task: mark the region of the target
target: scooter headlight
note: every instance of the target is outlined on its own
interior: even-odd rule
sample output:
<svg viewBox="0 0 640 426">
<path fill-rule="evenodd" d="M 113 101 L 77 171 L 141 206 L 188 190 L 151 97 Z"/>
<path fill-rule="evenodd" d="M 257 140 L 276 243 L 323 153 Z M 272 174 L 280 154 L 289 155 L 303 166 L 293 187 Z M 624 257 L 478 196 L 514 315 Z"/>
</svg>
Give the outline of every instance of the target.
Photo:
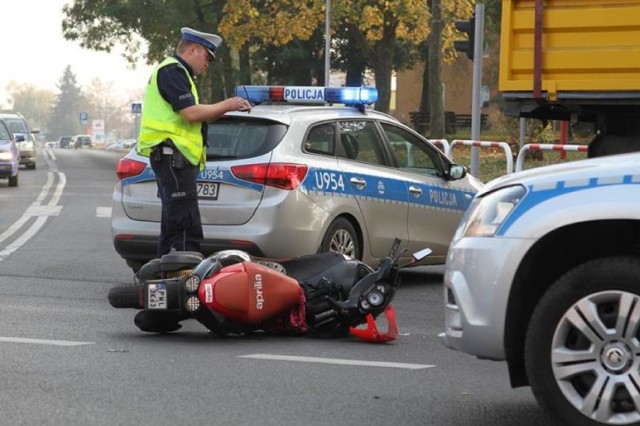
<svg viewBox="0 0 640 426">
<path fill-rule="evenodd" d="M 185 303 L 185 307 L 189 312 L 193 312 L 197 311 L 200 307 L 200 303 L 199 299 L 195 296 L 191 296 L 186 299 Z"/>
<path fill-rule="evenodd" d="M 200 279 L 199 277 L 195 275 L 191 275 L 185 280 L 184 285 L 185 289 L 188 293 L 192 293 L 196 292 L 200 283 Z"/>
<path fill-rule="evenodd" d="M 374 307 L 378 307 L 382 305 L 384 301 L 384 295 L 380 290 L 376 288 L 377 289 L 373 290 L 367 294 L 366 299 L 369 304 Z"/>
</svg>

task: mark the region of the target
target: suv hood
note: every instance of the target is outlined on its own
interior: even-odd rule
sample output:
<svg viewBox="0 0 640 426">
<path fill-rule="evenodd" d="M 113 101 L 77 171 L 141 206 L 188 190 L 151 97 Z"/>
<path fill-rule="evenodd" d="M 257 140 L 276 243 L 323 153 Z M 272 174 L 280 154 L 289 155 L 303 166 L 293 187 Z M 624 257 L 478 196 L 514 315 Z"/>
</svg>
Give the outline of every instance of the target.
<svg viewBox="0 0 640 426">
<path fill-rule="evenodd" d="M 631 153 L 601 157 L 536 168 L 503 176 L 490 181 L 478 192 L 477 196 L 481 196 L 498 188 L 518 184 L 529 186 L 549 185 L 555 187 L 559 181 L 566 185 L 574 182 L 583 184 L 591 179 L 621 180 L 626 176 L 635 176 L 640 175 L 640 153 Z M 636 179 L 640 181 L 640 176 Z"/>
</svg>

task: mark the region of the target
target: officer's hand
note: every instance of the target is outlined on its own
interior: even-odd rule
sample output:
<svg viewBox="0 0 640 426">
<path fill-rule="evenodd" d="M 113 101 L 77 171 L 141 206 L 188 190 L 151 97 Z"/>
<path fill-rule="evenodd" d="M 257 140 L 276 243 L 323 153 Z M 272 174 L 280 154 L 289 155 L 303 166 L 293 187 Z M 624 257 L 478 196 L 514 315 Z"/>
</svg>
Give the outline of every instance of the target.
<svg viewBox="0 0 640 426">
<path fill-rule="evenodd" d="M 228 111 L 245 111 L 249 112 L 252 106 L 247 100 L 241 97 L 234 97 L 226 100 L 227 105 L 228 107 Z"/>
</svg>

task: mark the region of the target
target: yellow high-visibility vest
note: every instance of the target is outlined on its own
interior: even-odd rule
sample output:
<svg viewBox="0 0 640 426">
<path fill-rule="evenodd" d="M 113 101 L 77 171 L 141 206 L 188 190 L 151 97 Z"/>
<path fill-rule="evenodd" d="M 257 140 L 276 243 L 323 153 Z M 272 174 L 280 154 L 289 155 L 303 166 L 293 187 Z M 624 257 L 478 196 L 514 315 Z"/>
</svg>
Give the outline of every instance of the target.
<svg viewBox="0 0 640 426">
<path fill-rule="evenodd" d="M 169 103 L 161 96 L 157 82 L 158 70 L 167 65 L 175 63 L 184 69 L 190 83 L 192 94 L 197 105 L 199 98 L 195 84 L 189 73 L 175 57 L 168 57 L 153 71 L 146 90 L 142 110 L 141 127 L 136 150 L 140 155 L 149 157 L 153 148 L 167 138 L 171 139 L 175 145 L 189 162 L 194 165 L 198 165 L 201 170 L 205 169 L 206 155 L 201 132 L 202 124 L 198 122 L 194 123 L 187 123 L 178 112 L 174 111 Z"/>
</svg>

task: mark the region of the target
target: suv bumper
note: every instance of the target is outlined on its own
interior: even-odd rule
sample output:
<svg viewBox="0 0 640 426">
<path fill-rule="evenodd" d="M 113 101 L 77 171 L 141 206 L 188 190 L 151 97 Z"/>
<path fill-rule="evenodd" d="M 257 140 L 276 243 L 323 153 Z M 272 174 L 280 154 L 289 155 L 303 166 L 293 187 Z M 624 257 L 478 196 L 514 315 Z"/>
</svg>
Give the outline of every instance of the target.
<svg viewBox="0 0 640 426">
<path fill-rule="evenodd" d="M 36 158 L 35 151 L 31 150 L 32 151 L 20 151 L 20 165 L 35 165 L 36 163 Z"/>
<path fill-rule="evenodd" d="M 18 163 L 10 162 L 0 162 L 0 178 L 6 178 L 16 176 L 18 173 L 19 166 Z"/>
<path fill-rule="evenodd" d="M 444 279 L 445 331 L 438 336 L 446 347 L 489 359 L 504 360 L 504 334 L 506 310 L 511 286 L 520 261 L 534 242 L 534 240 L 499 238 L 476 238 L 459 239 L 449 250 Z"/>
</svg>

